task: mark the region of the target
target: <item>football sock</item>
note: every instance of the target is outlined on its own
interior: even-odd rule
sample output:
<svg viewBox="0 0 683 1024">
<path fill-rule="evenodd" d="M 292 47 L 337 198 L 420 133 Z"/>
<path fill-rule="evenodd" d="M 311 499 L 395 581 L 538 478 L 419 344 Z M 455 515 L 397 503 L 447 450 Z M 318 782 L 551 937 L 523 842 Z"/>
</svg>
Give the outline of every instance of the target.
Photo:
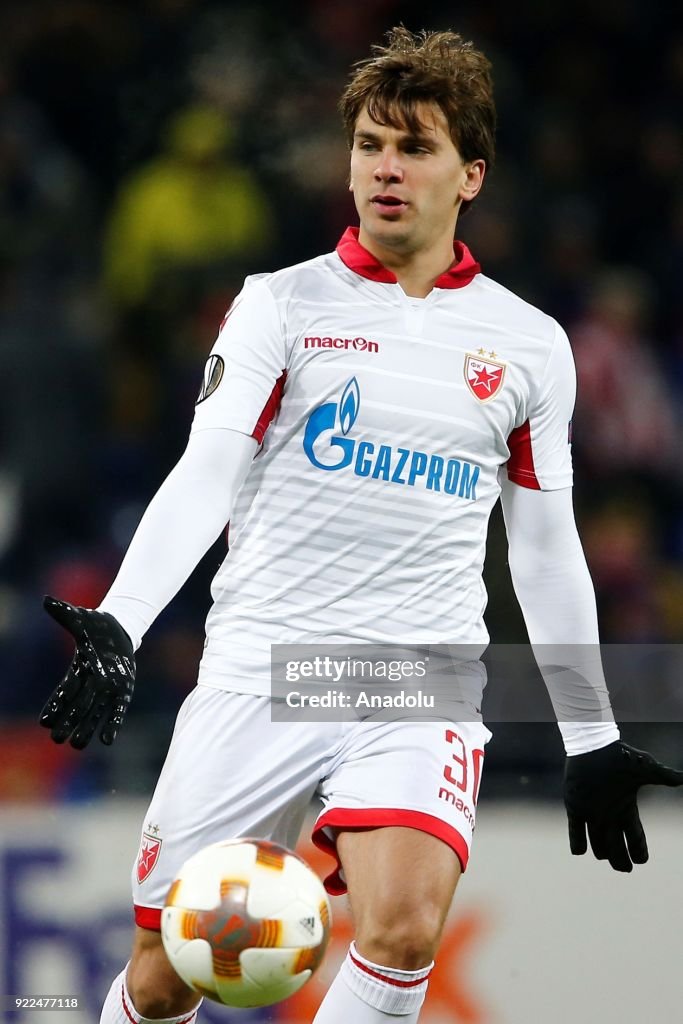
<svg viewBox="0 0 683 1024">
<path fill-rule="evenodd" d="M 114 981 L 104 1002 L 99 1024 L 195 1024 L 200 1003 L 192 1010 L 178 1016 L 166 1018 L 156 1018 L 152 1019 L 141 1016 L 136 1010 L 129 995 L 126 984 L 127 965 Z"/>
<path fill-rule="evenodd" d="M 401 1018 L 396 1024 L 416 1024 L 427 990 L 428 980 L 433 964 L 413 972 L 384 967 L 363 958 L 352 943 L 342 967 L 329 989 L 314 1019 L 313 1024 L 348 1024 L 352 1021 L 356 1024 L 380 1024 L 394 1018 Z"/>
</svg>

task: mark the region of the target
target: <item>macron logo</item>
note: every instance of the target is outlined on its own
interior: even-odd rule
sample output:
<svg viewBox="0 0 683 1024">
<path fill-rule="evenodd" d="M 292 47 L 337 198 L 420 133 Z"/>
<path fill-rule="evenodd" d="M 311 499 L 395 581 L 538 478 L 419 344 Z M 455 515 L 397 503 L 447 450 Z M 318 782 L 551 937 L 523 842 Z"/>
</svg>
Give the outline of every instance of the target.
<svg viewBox="0 0 683 1024">
<path fill-rule="evenodd" d="M 327 336 L 324 337 L 312 336 L 304 338 L 304 348 L 309 349 L 317 348 L 350 350 L 357 351 L 366 351 L 370 353 L 377 353 L 379 350 L 378 342 L 370 341 L 362 337 L 357 337 L 353 339 Z"/>
</svg>

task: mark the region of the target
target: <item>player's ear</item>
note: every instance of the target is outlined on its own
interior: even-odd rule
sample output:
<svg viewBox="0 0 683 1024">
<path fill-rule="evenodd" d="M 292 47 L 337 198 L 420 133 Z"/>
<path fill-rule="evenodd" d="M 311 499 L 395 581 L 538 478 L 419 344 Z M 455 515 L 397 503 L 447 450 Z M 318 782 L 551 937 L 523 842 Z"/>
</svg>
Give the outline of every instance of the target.
<svg viewBox="0 0 683 1024">
<path fill-rule="evenodd" d="M 472 201 L 477 195 L 482 187 L 485 175 L 486 165 L 482 158 L 466 163 L 463 170 L 464 176 L 458 194 L 460 199 L 464 201 Z"/>
</svg>

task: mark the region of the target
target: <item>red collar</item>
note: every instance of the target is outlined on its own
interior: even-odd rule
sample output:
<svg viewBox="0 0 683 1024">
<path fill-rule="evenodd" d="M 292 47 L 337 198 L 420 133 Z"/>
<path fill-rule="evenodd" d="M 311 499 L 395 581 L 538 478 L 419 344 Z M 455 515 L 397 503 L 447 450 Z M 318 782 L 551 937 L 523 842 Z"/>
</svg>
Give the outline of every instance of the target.
<svg viewBox="0 0 683 1024">
<path fill-rule="evenodd" d="M 343 263 L 350 269 L 361 276 L 380 283 L 398 283 L 394 273 L 383 265 L 365 248 L 358 242 L 359 228 L 348 227 L 338 243 L 336 251 Z M 475 261 L 466 245 L 456 240 L 454 244 L 454 254 L 457 262 L 437 278 L 434 284 L 436 288 L 450 289 L 463 287 L 469 284 L 477 273 L 481 271 L 480 265 Z"/>
</svg>

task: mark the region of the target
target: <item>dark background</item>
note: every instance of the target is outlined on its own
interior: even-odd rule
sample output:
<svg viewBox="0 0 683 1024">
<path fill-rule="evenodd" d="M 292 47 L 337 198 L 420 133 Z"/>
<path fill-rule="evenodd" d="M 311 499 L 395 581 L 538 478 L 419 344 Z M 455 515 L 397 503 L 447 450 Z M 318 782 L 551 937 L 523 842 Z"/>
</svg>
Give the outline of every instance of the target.
<svg viewBox="0 0 683 1024">
<path fill-rule="evenodd" d="M 679 439 L 683 406 L 683 144 L 683 32 L 657 4 L 640 0 L 546 4 L 411 4 L 383 0 L 240 4 L 178 0 L 5 2 L 0 13 L 0 667 L 2 680 L 0 798 L 24 800 L 150 790 L 176 710 L 195 680 L 211 577 L 223 555 L 217 544 L 147 637 L 140 654 L 137 696 L 124 732 L 110 752 L 98 746 L 82 755 L 56 748 L 35 724 L 37 713 L 68 662 L 69 644 L 40 609 L 46 591 L 92 607 L 102 598 L 147 502 L 184 447 L 205 359 L 225 310 L 247 273 L 272 270 L 329 250 L 355 214 L 346 189 L 347 153 L 335 104 L 349 67 L 392 25 L 456 29 L 488 53 L 494 64 L 499 119 L 498 163 L 476 205 L 457 227 L 487 273 L 560 320 L 572 339 L 581 384 L 574 426 L 577 516 L 596 587 L 604 643 L 676 644 L 683 634 L 683 528 Z M 501 726 L 491 747 L 485 794 L 555 793 L 562 751 L 554 726 Z M 498 513 L 492 521 L 487 569 L 489 631 L 497 643 L 524 642 L 524 630 L 508 577 L 504 535 Z M 626 735 L 680 761 L 680 727 L 660 723 L 626 729 Z"/>
</svg>

